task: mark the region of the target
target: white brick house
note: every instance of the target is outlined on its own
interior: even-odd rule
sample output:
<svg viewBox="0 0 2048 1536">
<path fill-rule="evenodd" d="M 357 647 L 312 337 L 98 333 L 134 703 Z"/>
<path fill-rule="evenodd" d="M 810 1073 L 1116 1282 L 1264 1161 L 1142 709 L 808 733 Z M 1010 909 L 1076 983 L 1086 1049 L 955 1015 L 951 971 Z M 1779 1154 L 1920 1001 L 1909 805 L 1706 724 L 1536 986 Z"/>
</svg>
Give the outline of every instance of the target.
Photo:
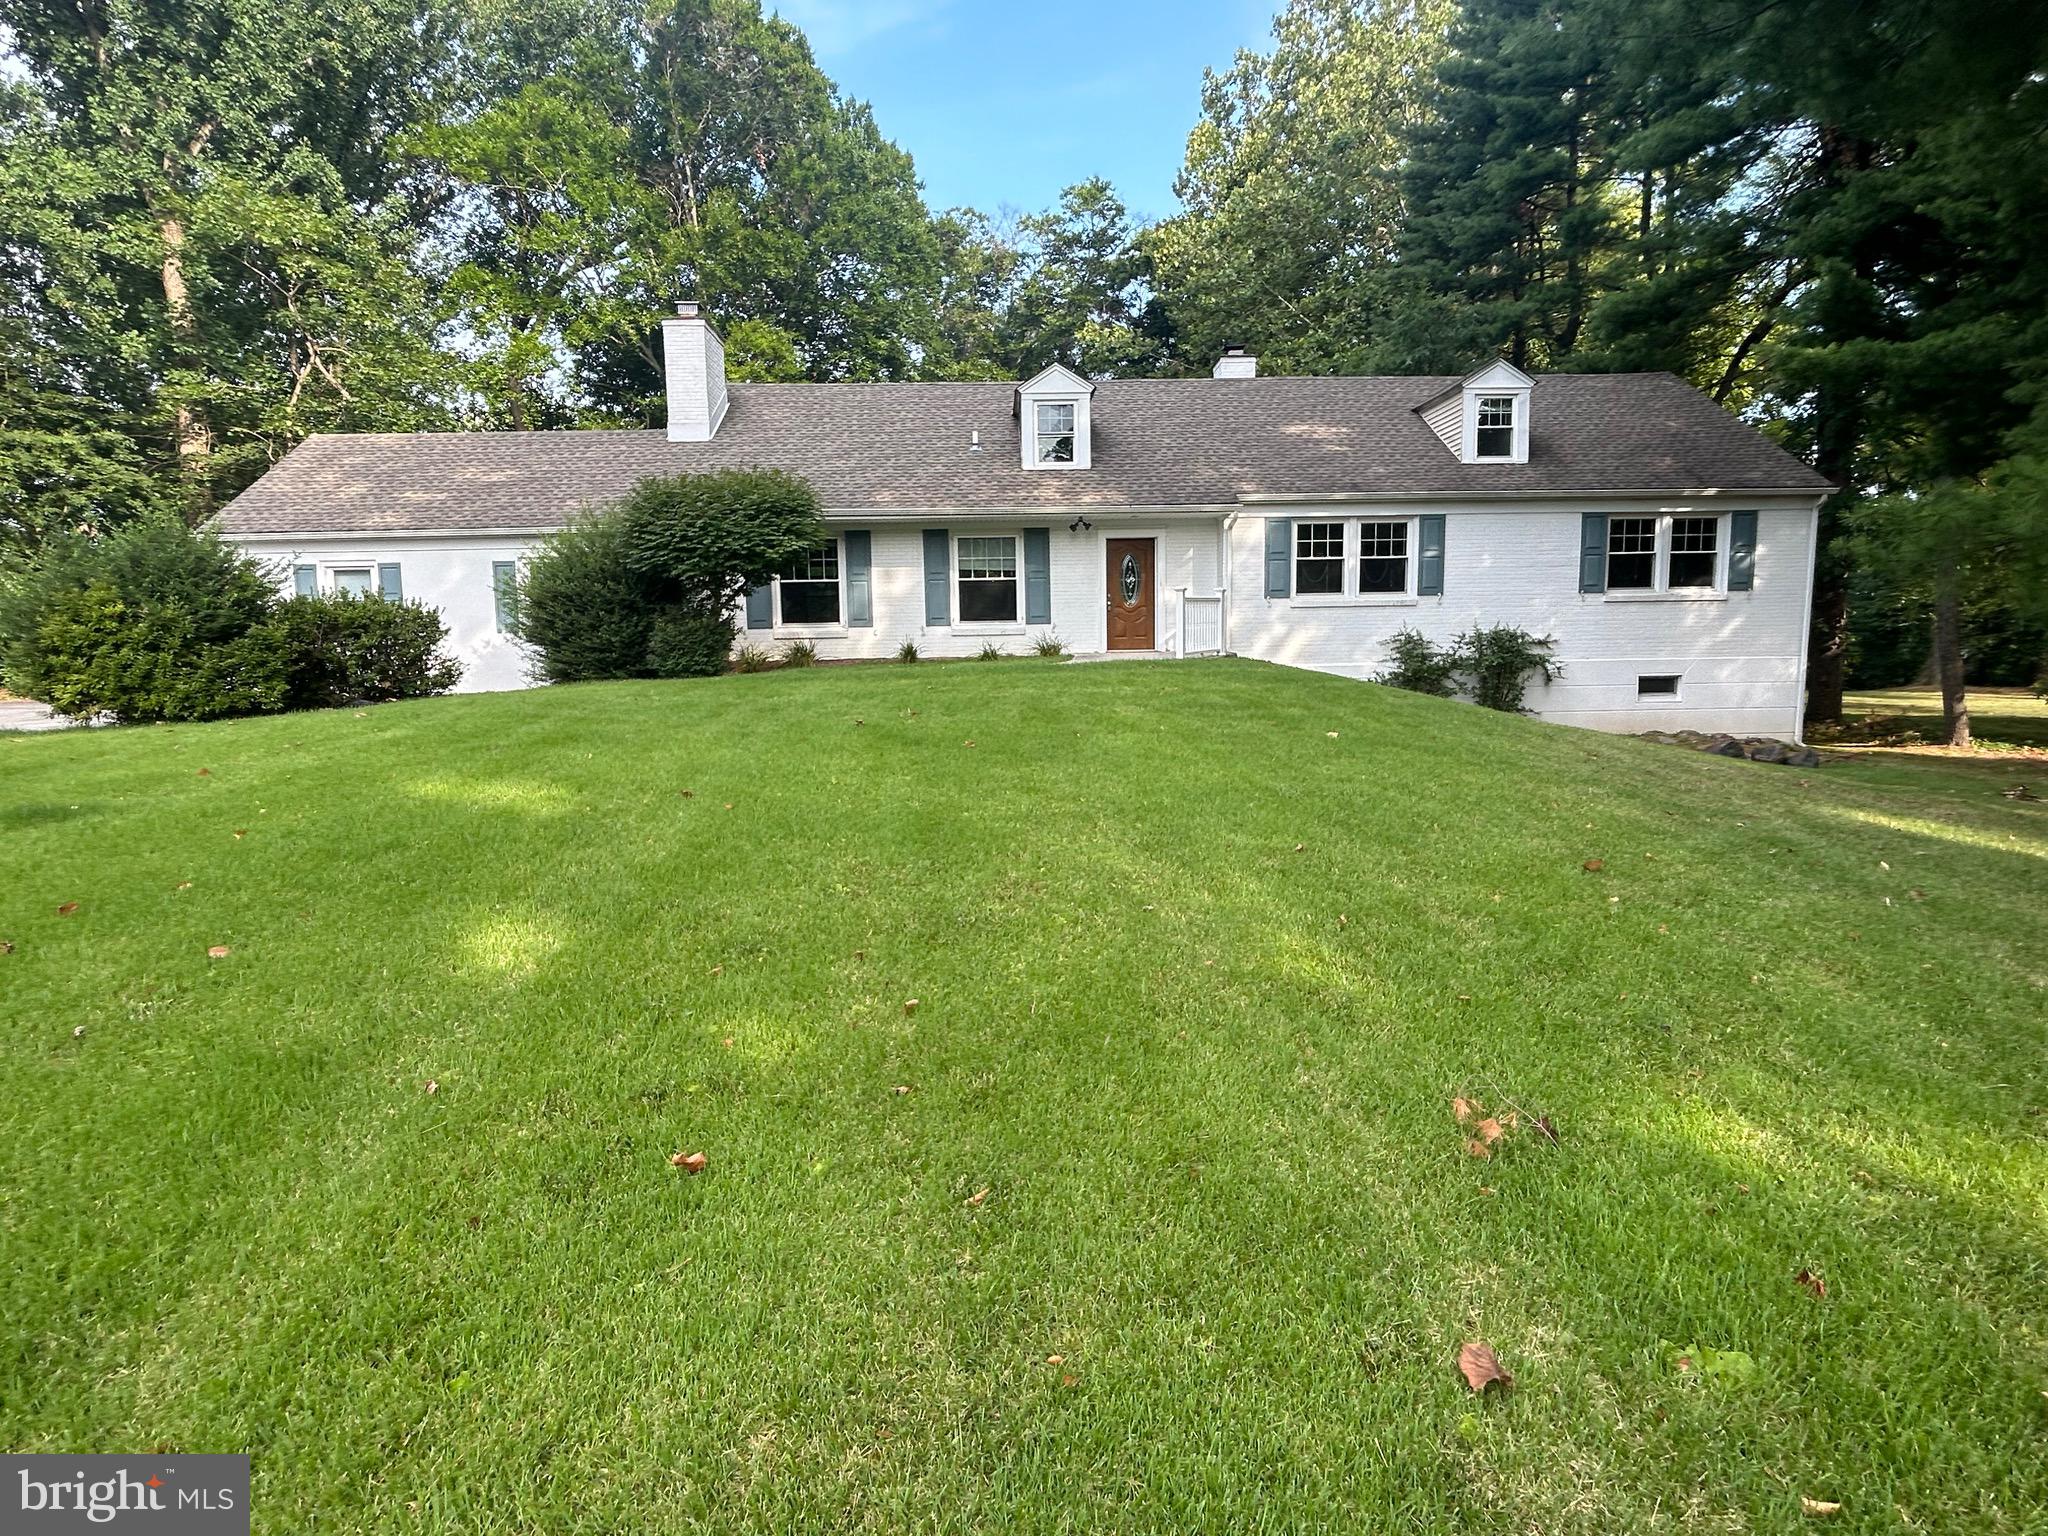
<svg viewBox="0 0 2048 1536">
<path fill-rule="evenodd" d="M 304 590 L 377 589 L 439 606 L 471 690 L 523 686 L 529 659 L 506 632 L 502 587 L 540 536 L 650 475 L 751 465 L 801 473 L 816 487 L 834 535 L 825 549 L 749 597 L 746 641 L 767 646 L 807 638 L 825 659 L 890 658 L 909 640 L 924 657 L 960 656 L 1055 635 L 1076 653 L 1237 654 L 1367 679 L 1385 666 L 1387 637 L 1407 626 L 1443 640 L 1476 624 L 1511 624 L 1554 639 L 1564 678 L 1529 695 L 1547 719 L 1620 731 L 1680 727 L 1793 737 L 1799 730 L 1820 477 L 1670 374 L 1528 376 L 1497 362 L 1466 378 L 1259 378 L 1254 359 L 1232 352 L 1208 379 L 1088 381 L 1056 366 L 1021 384 L 727 384 L 717 331 L 688 305 L 666 322 L 668 430 L 332 435 L 309 438 L 221 514 L 222 531 Z"/>
</svg>

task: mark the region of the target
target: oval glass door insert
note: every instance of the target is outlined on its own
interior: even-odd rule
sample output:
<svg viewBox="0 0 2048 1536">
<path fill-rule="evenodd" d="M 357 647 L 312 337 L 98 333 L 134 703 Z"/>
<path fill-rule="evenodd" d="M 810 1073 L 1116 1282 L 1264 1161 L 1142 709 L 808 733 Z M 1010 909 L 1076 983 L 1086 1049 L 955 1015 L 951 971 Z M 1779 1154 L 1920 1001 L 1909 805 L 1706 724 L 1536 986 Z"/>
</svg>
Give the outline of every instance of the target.
<svg viewBox="0 0 2048 1536">
<path fill-rule="evenodd" d="M 1140 592 L 1141 578 L 1140 566 L 1133 553 L 1127 552 L 1123 558 L 1120 574 L 1120 581 L 1124 605 L 1128 608 L 1135 606 Z"/>
</svg>

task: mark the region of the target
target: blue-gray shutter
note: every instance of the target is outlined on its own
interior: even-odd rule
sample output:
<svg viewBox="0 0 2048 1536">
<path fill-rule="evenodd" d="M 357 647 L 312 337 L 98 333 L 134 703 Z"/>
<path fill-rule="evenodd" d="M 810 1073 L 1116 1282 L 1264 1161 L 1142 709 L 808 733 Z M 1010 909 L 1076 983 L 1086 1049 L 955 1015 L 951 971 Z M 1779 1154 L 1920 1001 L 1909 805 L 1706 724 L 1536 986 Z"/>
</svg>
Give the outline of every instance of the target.
<svg viewBox="0 0 2048 1536">
<path fill-rule="evenodd" d="M 1579 591 L 1596 593 L 1605 592 L 1608 536 L 1608 519 L 1606 514 L 1588 512 L 1582 518 L 1581 561 Z"/>
<path fill-rule="evenodd" d="M 923 529 L 926 623 L 930 626 L 948 626 L 950 621 L 950 570 L 949 537 L 947 529 Z"/>
<path fill-rule="evenodd" d="M 1749 591 L 1753 585 L 1758 514 L 1754 511 L 1734 511 L 1730 517 L 1730 547 L 1727 586 L 1730 591 Z"/>
<path fill-rule="evenodd" d="M 1050 589 L 1050 528 L 1039 527 L 1022 529 L 1025 576 L 1026 622 L 1033 625 L 1051 624 Z"/>
<path fill-rule="evenodd" d="M 1441 595 L 1443 591 L 1445 519 L 1443 515 L 1423 515 L 1418 518 L 1420 547 L 1417 577 L 1417 596 Z"/>
<path fill-rule="evenodd" d="M 873 627 L 871 584 L 871 533 L 866 530 L 851 530 L 843 535 L 846 572 L 847 620 L 848 627 Z"/>
<path fill-rule="evenodd" d="M 316 567 L 312 565 L 298 565 L 293 568 L 294 590 L 296 596 L 314 596 L 317 592 L 317 574 Z"/>
<path fill-rule="evenodd" d="M 746 601 L 746 628 L 751 629 L 772 629 L 772 589 L 768 582 L 750 588 Z"/>
<path fill-rule="evenodd" d="M 496 627 L 501 632 L 507 632 L 515 628 L 517 613 L 516 606 L 517 566 L 515 561 L 493 561 L 491 567 Z"/>
<path fill-rule="evenodd" d="M 1269 518 L 1266 522 L 1266 597 L 1271 598 L 1286 598 L 1291 596 L 1292 542 L 1292 520 Z"/>
<path fill-rule="evenodd" d="M 402 584 L 400 566 L 396 563 L 384 563 L 377 566 L 378 587 L 379 595 L 386 600 L 392 602 L 401 602 L 403 598 Z"/>
</svg>

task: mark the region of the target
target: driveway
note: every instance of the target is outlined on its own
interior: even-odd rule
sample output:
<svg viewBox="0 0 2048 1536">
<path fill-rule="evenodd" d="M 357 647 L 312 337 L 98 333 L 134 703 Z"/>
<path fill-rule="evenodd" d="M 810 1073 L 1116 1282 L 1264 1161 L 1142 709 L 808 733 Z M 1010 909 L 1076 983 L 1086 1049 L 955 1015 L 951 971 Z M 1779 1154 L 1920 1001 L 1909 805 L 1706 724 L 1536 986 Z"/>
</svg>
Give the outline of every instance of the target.
<svg viewBox="0 0 2048 1536">
<path fill-rule="evenodd" d="M 0 731 L 40 731 L 66 728 L 76 723 L 68 718 L 57 715 L 46 706 L 32 701 L 12 699 L 0 699 Z"/>
</svg>

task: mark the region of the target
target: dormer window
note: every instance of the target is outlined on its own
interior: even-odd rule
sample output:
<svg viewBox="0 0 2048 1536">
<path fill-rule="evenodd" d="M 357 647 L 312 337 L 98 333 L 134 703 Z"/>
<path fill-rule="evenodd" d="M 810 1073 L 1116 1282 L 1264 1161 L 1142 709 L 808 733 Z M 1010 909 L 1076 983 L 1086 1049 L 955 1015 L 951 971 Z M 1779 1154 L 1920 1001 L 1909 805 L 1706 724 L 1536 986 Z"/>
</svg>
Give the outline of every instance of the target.
<svg viewBox="0 0 2048 1536">
<path fill-rule="evenodd" d="M 1036 462 L 1043 464 L 1064 464 L 1073 462 L 1075 443 L 1075 405 L 1067 402 L 1039 402 L 1036 406 Z"/>
<path fill-rule="evenodd" d="M 1017 387 L 1014 410 L 1019 426 L 1020 461 L 1023 468 L 1051 471 L 1084 470 L 1092 466 L 1090 406 L 1095 389 L 1093 383 L 1061 365 L 1054 363 Z"/>
<path fill-rule="evenodd" d="M 1511 460 L 1515 458 L 1516 420 L 1516 398 L 1512 395 L 1482 395 L 1475 399 L 1475 458 L 1482 460 Z"/>
</svg>

